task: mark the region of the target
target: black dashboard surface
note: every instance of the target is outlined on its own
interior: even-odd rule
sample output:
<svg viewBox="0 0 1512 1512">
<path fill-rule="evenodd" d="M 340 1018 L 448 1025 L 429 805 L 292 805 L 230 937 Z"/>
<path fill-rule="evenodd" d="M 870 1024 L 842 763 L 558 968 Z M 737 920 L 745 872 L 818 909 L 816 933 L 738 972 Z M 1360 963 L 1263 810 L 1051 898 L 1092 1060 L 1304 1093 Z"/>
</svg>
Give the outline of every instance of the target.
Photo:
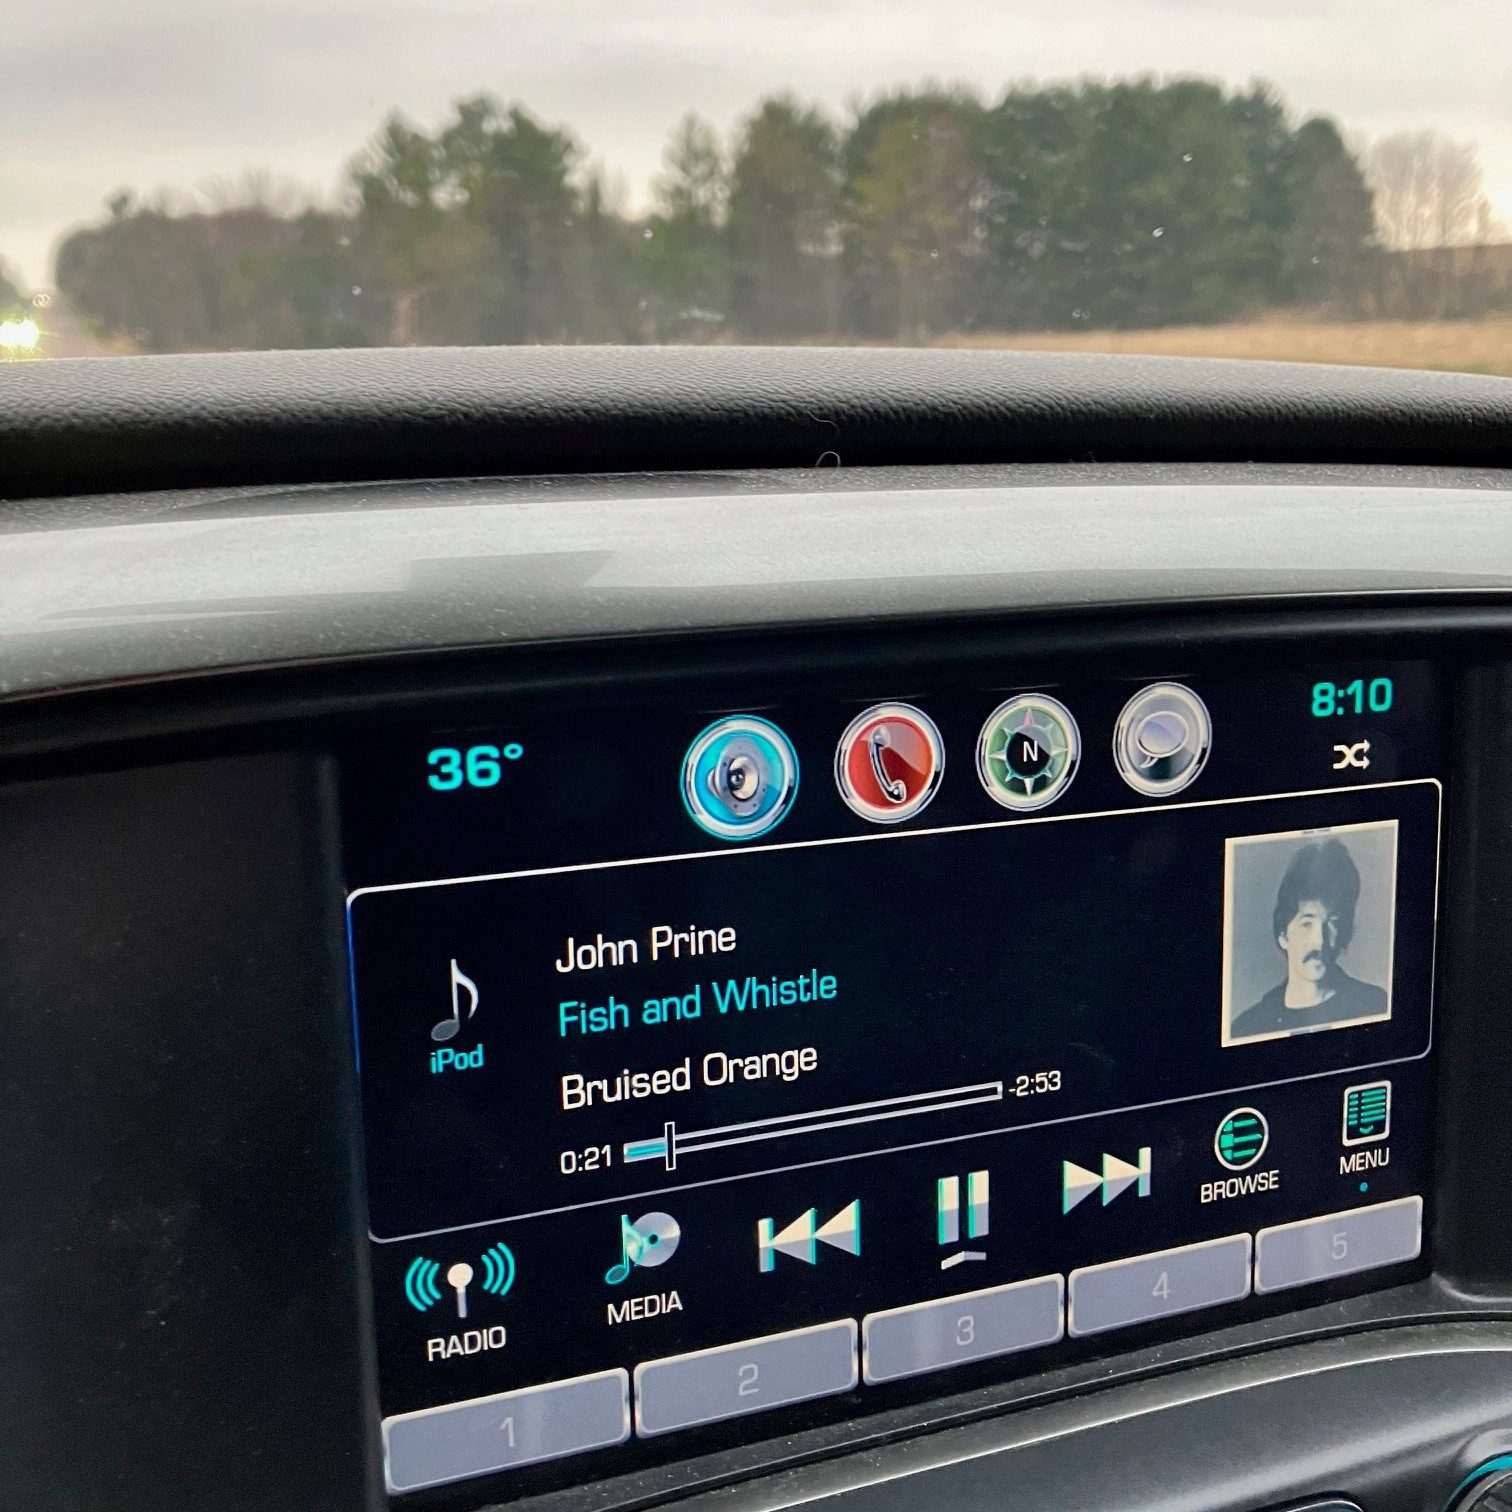
<svg viewBox="0 0 1512 1512">
<path fill-rule="evenodd" d="M 1495 466 L 1508 461 L 1512 387 L 1505 380 L 1457 374 L 1212 360 L 917 350 L 628 348 L 507 348 L 249 353 L 0 366 L 0 493 L 11 498 L 130 489 L 358 479 L 725 468 L 849 467 L 1017 462 L 1270 462 Z"/>
</svg>

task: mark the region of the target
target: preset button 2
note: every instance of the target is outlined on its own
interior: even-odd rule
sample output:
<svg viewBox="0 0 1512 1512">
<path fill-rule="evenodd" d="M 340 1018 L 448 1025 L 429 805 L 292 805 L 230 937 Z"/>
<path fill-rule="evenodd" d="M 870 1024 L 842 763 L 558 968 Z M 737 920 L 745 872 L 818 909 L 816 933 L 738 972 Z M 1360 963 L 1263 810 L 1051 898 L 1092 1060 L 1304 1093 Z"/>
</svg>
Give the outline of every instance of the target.
<svg viewBox="0 0 1512 1512">
<path fill-rule="evenodd" d="M 641 1364 L 635 1369 L 636 1427 L 640 1436 L 653 1436 L 847 1391 L 857 1385 L 857 1325 L 851 1318 Z"/>
</svg>

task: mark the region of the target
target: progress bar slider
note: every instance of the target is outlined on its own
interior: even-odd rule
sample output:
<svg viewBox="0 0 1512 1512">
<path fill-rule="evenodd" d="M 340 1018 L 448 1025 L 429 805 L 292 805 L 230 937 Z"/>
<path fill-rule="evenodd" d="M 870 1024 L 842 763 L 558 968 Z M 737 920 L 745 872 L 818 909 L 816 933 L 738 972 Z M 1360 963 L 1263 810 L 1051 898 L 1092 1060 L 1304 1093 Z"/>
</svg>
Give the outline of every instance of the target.
<svg viewBox="0 0 1512 1512">
<path fill-rule="evenodd" d="M 665 1124 L 661 1137 L 627 1142 L 622 1148 L 625 1163 L 659 1160 L 669 1171 L 676 1168 L 679 1158 L 706 1151 L 817 1133 L 835 1129 L 1001 1101 L 1004 1095 L 1002 1081 L 992 1081 L 698 1130 L 679 1130 L 672 1121 Z"/>
</svg>

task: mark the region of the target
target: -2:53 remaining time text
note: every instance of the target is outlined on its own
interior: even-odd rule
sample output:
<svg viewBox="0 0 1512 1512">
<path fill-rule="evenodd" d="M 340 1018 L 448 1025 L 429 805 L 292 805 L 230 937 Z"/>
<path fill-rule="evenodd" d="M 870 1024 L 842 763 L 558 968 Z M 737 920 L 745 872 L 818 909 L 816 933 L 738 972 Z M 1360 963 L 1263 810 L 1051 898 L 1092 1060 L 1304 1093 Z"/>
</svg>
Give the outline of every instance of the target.
<svg viewBox="0 0 1512 1512">
<path fill-rule="evenodd" d="M 1057 1092 L 1062 1089 L 1062 1072 L 1058 1069 L 1053 1069 L 1020 1074 L 1006 1082 L 1005 1089 L 1011 1096 L 1022 1097 Z"/>
</svg>

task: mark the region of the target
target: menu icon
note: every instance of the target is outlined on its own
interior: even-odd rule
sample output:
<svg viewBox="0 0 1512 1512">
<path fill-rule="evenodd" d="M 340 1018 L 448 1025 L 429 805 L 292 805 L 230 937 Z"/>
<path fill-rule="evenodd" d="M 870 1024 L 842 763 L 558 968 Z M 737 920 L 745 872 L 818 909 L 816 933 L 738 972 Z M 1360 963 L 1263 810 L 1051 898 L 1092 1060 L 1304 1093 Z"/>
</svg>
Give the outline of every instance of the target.
<svg viewBox="0 0 1512 1512">
<path fill-rule="evenodd" d="M 1391 1085 L 1389 1080 L 1347 1087 L 1344 1093 L 1342 1142 L 1346 1147 L 1382 1141 L 1390 1135 Z"/>
</svg>

